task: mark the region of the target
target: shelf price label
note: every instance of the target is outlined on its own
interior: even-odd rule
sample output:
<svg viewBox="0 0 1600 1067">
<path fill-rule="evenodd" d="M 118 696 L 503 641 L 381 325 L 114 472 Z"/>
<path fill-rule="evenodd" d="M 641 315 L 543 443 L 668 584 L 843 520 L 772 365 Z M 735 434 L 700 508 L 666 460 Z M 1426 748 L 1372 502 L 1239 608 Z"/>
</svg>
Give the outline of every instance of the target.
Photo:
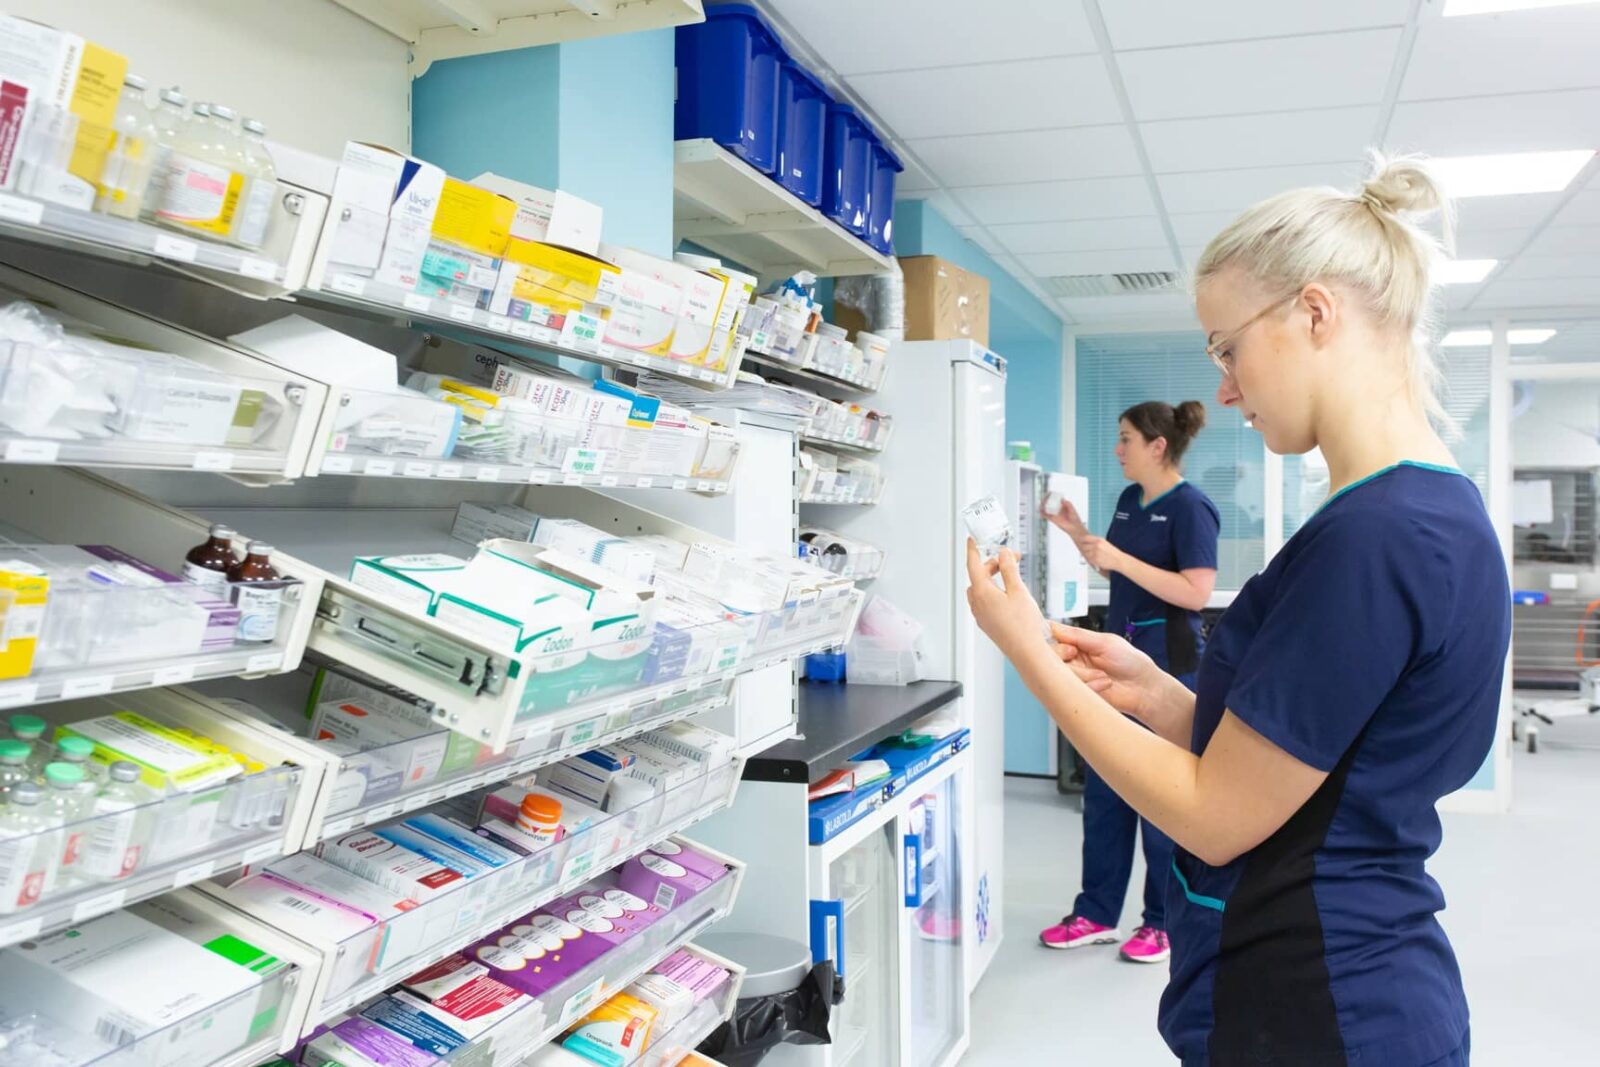
<svg viewBox="0 0 1600 1067">
<path fill-rule="evenodd" d="M 349 473 L 353 468 L 353 462 L 351 456 L 327 455 L 321 460 L 320 469 L 322 473 Z"/>
<path fill-rule="evenodd" d="M 71 922 L 78 923 L 109 912 L 121 907 L 126 899 L 126 890 L 118 890 L 79 902 L 71 912 Z"/>
<path fill-rule="evenodd" d="M 241 275 L 260 280 L 275 281 L 277 277 L 277 265 L 272 261 L 258 257 L 246 256 L 241 259 L 239 267 Z"/>
<path fill-rule="evenodd" d="M 534 335 L 534 327 L 532 323 L 521 321 L 513 321 L 511 325 L 511 331 L 514 336 L 527 339 L 531 339 Z"/>
<path fill-rule="evenodd" d="M 61 699 L 73 699 L 109 693 L 113 686 L 113 676 L 103 675 L 94 677 L 71 679 L 63 682 L 61 689 Z"/>
<path fill-rule="evenodd" d="M 608 488 L 613 487 L 617 487 L 619 483 L 619 476 L 615 474 L 606 474 L 601 476 L 600 481 L 600 486 Z"/>
<path fill-rule="evenodd" d="M 192 459 L 192 469 L 206 471 L 227 471 L 232 469 L 234 458 L 232 454 L 227 452 L 206 450 L 197 452 Z"/>
<path fill-rule="evenodd" d="M 154 253 L 162 257 L 187 262 L 194 262 L 198 254 L 198 247 L 194 241 L 162 234 L 156 236 L 153 247 Z"/>
<path fill-rule="evenodd" d="M 427 478 L 432 476 L 433 468 L 431 464 L 420 462 L 407 462 L 403 468 L 403 476 L 410 478 Z"/>
<path fill-rule="evenodd" d="M 638 488 L 646 489 L 654 487 L 654 481 L 653 477 L 647 476 L 641 476 L 637 478 L 636 484 Z"/>
<path fill-rule="evenodd" d="M 431 302 L 429 298 L 420 294 L 408 293 L 403 295 L 402 302 L 404 307 L 409 310 L 425 313 L 430 312 Z"/>
<path fill-rule="evenodd" d="M 335 291 L 358 297 L 364 296 L 366 289 L 366 283 L 364 279 L 346 274 L 341 274 L 333 277 L 330 282 L 330 287 Z"/>
<path fill-rule="evenodd" d="M 54 463 L 59 455 L 59 443 L 54 441 L 38 440 L 14 440 L 6 443 L 4 457 L 7 462 L 26 463 Z"/>
<path fill-rule="evenodd" d="M 463 466 L 456 464 L 442 464 L 436 468 L 436 474 L 438 478 L 448 480 L 457 480 L 463 478 Z"/>
<path fill-rule="evenodd" d="M 184 684 L 193 680 L 195 673 L 195 667 L 191 664 L 184 664 L 159 668 L 153 672 L 152 681 L 154 686 L 160 687 Z"/>
<path fill-rule="evenodd" d="M 391 460 L 381 460 L 373 459 L 366 462 L 365 473 L 369 475 L 380 476 L 391 476 L 395 470 L 395 463 Z"/>
<path fill-rule="evenodd" d="M 464 305 L 452 303 L 449 310 L 449 314 L 450 318 L 456 321 L 467 323 L 473 322 L 474 314 L 474 309 Z"/>
<path fill-rule="evenodd" d="M 244 673 L 250 674 L 276 671 L 282 665 L 283 657 L 281 653 L 267 653 L 250 657 L 246 664 Z"/>
<path fill-rule="evenodd" d="M 0 708 L 4 708 L 27 705 L 36 702 L 39 687 L 37 683 L 22 682 L 0 686 Z"/>
<path fill-rule="evenodd" d="M 481 467 L 476 471 L 475 478 L 479 481 L 492 482 L 500 480 L 501 471 L 499 467 Z"/>
<path fill-rule="evenodd" d="M 43 218 L 43 203 L 29 199 L 9 194 L 0 194 L 0 220 L 34 226 L 41 225 Z"/>
</svg>

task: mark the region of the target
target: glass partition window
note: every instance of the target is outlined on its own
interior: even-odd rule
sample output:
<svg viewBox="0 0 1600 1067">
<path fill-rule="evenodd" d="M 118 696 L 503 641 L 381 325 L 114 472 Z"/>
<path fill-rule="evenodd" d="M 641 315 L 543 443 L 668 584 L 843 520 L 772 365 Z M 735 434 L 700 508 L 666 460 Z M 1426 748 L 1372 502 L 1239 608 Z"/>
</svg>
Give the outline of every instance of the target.
<svg viewBox="0 0 1600 1067">
<path fill-rule="evenodd" d="M 1078 472 L 1090 479 L 1090 527 L 1103 534 L 1118 498 L 1126 485 L 1114 455 L 1120 412 L 1149 399 L 1177 403 L 1194 398 L 1207 404 L 1208 424 L 1191 445 L 1184 461 L 1184 475 L 1216 503 L 1221 519 L 1217 589 L 1236 590 L 1264 564 L 1264 448 L 1260 437 L 1245 425 L 1238 413 L 1217 405 L 1218 372 L 1206 356 L 1203 334 L 1187 332 L 1083 335 L 1076 340 L 1076 452 Z M 1104 588 L 1106 579 L 1092 574 L 1091 583 Z"/>
</svg>

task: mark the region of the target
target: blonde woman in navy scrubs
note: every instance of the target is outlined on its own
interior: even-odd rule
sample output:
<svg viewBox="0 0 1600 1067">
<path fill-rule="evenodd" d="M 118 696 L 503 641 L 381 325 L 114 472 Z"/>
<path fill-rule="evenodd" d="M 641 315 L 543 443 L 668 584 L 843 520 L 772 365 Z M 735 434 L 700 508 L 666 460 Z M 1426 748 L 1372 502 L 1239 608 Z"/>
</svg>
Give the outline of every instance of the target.
<svg viewBox="0 0 1600 1067">
<path fill-rule="evenodd" d="M 1176 406 L 1152 400 L 1135 406 L 1120 415 L 1116 454 L 1124 476 L 1132 482 L 1119 497 L 1105 539 L 1092 535 L 1069 503 L 1063 514 L 1046 516 L 1072 538 L 1090 565 L 1110 579 L 1107 632 L 1121 635 L 1192 690 L 1201 649 L 1201 614 L 1216 582 L 1219 512 L 1209 497 L 1182 478 L 1181 459 L 1207 419 L 1204 405 L 1192 400 Z M 1145 863 L 1142 921 L 1122 946 L 1120 957 L 1135 963 L 1163 963 L 1170 957 L 1165 918 L 1165 893 L 1173 850 L 1172 840 L 1128 806 L 1090 766 L 1086 766 L 1083 802 L 1082 888 L 1069 915 L 1040 933 L 1041 944 L 1056 950 L 1115 943 L 1122 937 L 1117 929 L 1131 873 L 1136 842 L 1142 832 Z"/>
<path fill-rule="evenodd" d="M 1054 627 L 1055 644 L 1039 640 L 1042 620 L 1008 553 L 986 564 L 969 544 L 971 610 L 1080 753 L 1128 804 L 1176 840 L 1166 919 L 1172 947 L 1170 979 L 1157 1019 L 1162 1036 L 1185 1066 L 1463 1067 L 1470 1051 L 1468 1006 L 1456 957 L 1436 917 L 1445 897 L 1424 866 L 1442 840 L 1436 801 L 1470 781 L 1493 743 L 1511 622 L 1506 563 L 1478 490 L 1458 469 L 1438 433 L 1428 334 L 1436 244 L 1411 218 L 1449 205 L 1423 163 L 1402 159 L 1380 164 L 1374 177 L 1353 194 L 1322 188 L 1286 192 L 1246 211 L 1208 246 L 1195 268 L 1197 313 L 1222 380 L 1217 400 L 1238 409 L 1276 454 L 1321 450 L 1333 488 L 1324 504 L 1245 587 L 1210 633 L 1193 693 L 1119 636 Z"/>
</svg>

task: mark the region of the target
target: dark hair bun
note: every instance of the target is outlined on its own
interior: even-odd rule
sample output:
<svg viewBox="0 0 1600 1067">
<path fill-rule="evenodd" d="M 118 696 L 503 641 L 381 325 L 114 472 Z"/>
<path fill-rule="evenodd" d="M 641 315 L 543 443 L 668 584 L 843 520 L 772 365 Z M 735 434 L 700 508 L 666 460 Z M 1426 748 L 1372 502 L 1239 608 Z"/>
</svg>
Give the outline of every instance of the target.
<svg viewBox="0 0 1600 1067">
<path fill-rule="evenodd" d="M 1174 417 L 1177 428 L 1186 438 L 1192 438 L 1206 425 L 1207 413 L 1203 403 L 1195 400 L 1188 400 L 1177 405 L 1174 410 Z"/>
</svg>

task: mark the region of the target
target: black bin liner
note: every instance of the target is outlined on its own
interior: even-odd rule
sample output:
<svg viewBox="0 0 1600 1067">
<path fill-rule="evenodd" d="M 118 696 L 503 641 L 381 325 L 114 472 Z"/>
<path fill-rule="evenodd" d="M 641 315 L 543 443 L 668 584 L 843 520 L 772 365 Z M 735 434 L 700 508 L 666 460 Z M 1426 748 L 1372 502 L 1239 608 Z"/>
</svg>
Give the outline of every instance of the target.
<svg viewBox="0 0 1600 1067">
<path fill-rule="evenodd" d="M 817 1045 L 830 1043 L 829 1024 L 833 1009 L 843 998 L 843 982 L 836 976 L 832 960 L 816 964 L 795 989 L 772 995 L 738 1000 L 732 1019 L 716 1029 L 697 1050 L 729 1067 L 750 1067 L 759 1063 L 779 1044 Z"/>
</svg>

